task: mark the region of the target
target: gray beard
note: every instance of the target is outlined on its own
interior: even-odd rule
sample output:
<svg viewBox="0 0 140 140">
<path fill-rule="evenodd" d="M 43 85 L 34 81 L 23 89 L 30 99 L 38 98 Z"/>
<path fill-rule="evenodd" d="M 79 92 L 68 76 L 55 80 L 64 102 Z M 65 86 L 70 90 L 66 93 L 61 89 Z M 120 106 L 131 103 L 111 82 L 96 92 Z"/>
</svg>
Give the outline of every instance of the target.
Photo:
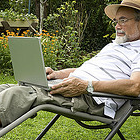
<svg viewBox="0 0 140 140">
<path fill-rule="evenodd" d="M 128 38 L 127 40 L 126 34 L 125 36 L 116 36 L 115 41 L 118 45 L 119 44 L 127 42 Z"/>
</svg>

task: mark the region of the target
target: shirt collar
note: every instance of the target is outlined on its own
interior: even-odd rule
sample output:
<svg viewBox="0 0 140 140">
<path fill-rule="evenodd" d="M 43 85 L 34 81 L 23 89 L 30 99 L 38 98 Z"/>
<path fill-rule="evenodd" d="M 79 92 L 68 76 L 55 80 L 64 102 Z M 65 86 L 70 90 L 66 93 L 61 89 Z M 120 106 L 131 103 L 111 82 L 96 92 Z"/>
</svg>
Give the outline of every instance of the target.
<svg viewBox="0 0 140 140">
<path fill-rule="evenodd" d="M 130 45 L 131 46 L 136 47 L 140 47 L 140 40 L 129 42 L 127 42 L 119 44 L 116 43 L 115 40 L 112 40 L 115 45 L 126 46 Z"/>
</svg>

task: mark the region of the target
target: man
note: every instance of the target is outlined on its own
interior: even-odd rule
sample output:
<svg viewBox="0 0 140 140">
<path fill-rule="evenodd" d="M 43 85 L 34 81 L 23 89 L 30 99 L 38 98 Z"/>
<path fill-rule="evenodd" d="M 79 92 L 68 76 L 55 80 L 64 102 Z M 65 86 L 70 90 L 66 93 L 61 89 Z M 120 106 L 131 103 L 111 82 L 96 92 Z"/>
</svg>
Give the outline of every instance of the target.
<svg viewBox="0 0 140 140">
<path fill-rule="evenodd" d="M 87 93 L 98 92 L 105 92 L 114 94 L 134 96 L 138 96 L 140 93 L 140 10 L 140 4 L 139 0 L 123 0 L 121 4 L 117 5 L 110 5 L 105 8 L 105 12 L 109 18 L 113 19 L 113 24 L 115 24 L 116 34 L 116 39 L 111 43 L 104 47 L 101 52 L 78 68 L 67 69 L 58 71 L 55 71 L 50 68 L 46 68 L 47 78 L 50 79 L 64 79 L 62 83 L 59 84 L 52 87 L 52 91 L 47 95 L 45 91 L 41 89 L 34 87 L 26 87 L 14 85 L 0 85 L 0 119 L 3 126 L 4 126 L 13 121 L 21 115 L 32 107 L 40 104 L 47 103 L 48 96 L 54 98 L 59 96 L 56 95 L 62 95 L 62 97 L 71 97 L 69 98 L 63 98 L 65 103 L 64 106 L 66 105 L 73 107 L 71 103 L 72 103 L 73 98 L 76 104 L 77 104 L 78 99 L 83 96 L 87 98 L 86 102 L 89 106 L 88 109 L 91 114 L 95 114 L 95 112 L 100 115 L 105 115 L 114 118 L 116 112 L 125 102 L 125 100 L 105 98 L 91 97 L 89 98 Z M 72 100 L 66 100 L 71 98 Z"/>
</svg>

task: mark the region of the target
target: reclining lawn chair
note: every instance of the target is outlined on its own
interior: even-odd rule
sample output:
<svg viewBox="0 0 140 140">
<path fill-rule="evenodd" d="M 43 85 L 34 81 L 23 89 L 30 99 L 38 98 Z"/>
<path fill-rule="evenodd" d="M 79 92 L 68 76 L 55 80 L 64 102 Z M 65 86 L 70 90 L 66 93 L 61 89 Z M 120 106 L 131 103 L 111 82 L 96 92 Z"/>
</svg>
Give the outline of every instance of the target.
<svg viewBox="0 0 140 140">
<path fill-rule="evenodd" d="M 92 94 L 92 96 L 101 97 L 106 97 L 124 99 L 128 99 L 128 100 L 118 111 L 115 118 L 113 119 L 107 117 L 103 117 L 94 115 L 91 115 L 87 113 L 81 112 L 71 112 L 71 110 L 63 107 L 55 106 L 57 105 L 48 104 L 40 105 L 34 108 L 29 111 L 12 123 L 5 127 L 0 129 L 0 137 L 7 133 L 14 128 L 27 119 L 31 117 L 37 112 L 41 110 L 56 113 L 56 115 L 48 124 L 45 128 L 38 136 L 36 139 L 36 140 L 40 140 L 46 133 L 57 120 L 61 115 L 75 120 L 78 124 L 85 128 L 90 129 L 99 129 L 110 128 L 111 130 L 110 132 L 105 139 L 105 140 L 109 140 L 113 138 L 113 136 L 117 133 L 122 140 L 126 140 L 125 139 L 123 135 L 119 130 L 129 116 L 140 116 L 140 115 L 139 111 L 138 113 L 134 112 L 136 110 L 140 110 L 140 97 L 132 97 L 116 95 L 112 94 L 103 93 L 99 93 L 95 92 L 97 93 Z M 104 123 L 104 125 L 91 126 L 83 123 L 82 121 L 98 121 Z"/>
</svg>

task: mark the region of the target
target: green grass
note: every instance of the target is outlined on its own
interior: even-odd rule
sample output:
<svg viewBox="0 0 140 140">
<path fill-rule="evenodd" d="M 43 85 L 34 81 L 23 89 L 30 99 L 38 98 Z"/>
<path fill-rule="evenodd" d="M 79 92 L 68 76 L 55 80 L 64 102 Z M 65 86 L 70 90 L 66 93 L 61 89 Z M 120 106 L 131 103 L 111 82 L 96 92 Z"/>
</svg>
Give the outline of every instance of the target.
<svg viewBox="0 0 140 140">
<path fill-rule="evenodd" d="M 42 139 L 43 140 L 103 140 L 110 130 L 111 129 L 97 130 L 88 130 L 78 125 L 75 121 L 64 117 L 60 117 L 58 121 L 55 124 L 47 133 Z M 39 111 L 37 117 L 30 119 L 30 118 L 21 124 L 5 135 L 1 138 L 0 139 L 1 140 L 34 140 L 37 136 L 47 124 L 53 117 L 55 114 L 49 112 L 41 111 Z M 130 117 L 125 123 L 122 127 L 121 130 L 127 140 L 139 140 L 140 138 L 140 117 Z M 16 82 L 12 76 L 5 76 L 1 74 L 0 77 L 0 84 L 7 83 L 16 83 Z M 119 138 L 116 134 L 113 139 L 114 140 L 119 140 Z M 99 122 L 89 122 L 93 124 L 97 123 Z"/>
</svg>

